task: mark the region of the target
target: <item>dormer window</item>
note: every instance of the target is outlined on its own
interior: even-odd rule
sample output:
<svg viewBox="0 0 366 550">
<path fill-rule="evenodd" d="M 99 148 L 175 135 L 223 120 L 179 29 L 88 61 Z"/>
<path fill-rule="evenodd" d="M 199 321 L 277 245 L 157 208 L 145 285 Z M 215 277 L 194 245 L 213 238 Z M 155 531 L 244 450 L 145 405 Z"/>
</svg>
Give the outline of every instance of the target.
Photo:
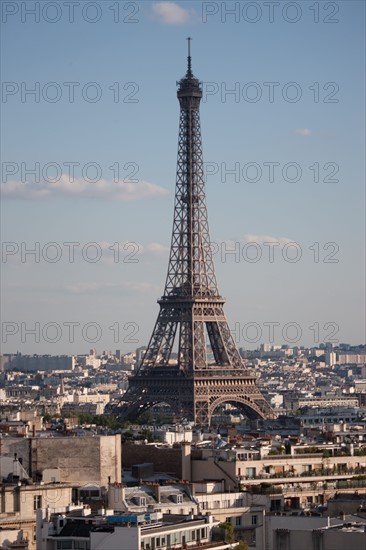
<svg viewBox="0 0 366 550">
<path fill-rule="evenodd" d="M 140 497 L 136 497 L 136 501 L 138 506 L 146 506 L 146 497 L 142 496 L 138 496 Z"/>
</svg>

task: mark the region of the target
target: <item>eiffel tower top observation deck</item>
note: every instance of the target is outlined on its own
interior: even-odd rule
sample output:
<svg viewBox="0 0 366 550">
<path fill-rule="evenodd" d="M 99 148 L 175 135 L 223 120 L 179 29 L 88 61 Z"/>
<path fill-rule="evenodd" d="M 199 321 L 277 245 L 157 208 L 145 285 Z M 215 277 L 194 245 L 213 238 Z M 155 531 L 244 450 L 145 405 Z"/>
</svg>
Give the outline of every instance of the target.
<svg viewBox="0 0 366 550">
<path fill-rule="evenodd" d="M 177 95 L 180 105 L 180 115 L 174 215 L 169 263 L 164 293 L 159 301 L 160 311 L 147 349 L 137 373 L 129 379 L 129 387 L 119 408 L 119 415 L 125 418 L 134 418 L 146 409 L 160 402 L 168 403 L 177 413 L 195 420 L 198 425 L 210 425 L 213 410 L 227 401 L 234 403 L 250 417 L 262 417 L 273 416 L 273 412 L 257 387 L 255 378 L 246 371 L 229 328 L 223 309 L 225 301 L 219 294 L 214 268 L 207 213 L 199 110 L 202 92 L 199 80 L 193 75 L 191 63 L 190 42 L 188 38 L 188 65 L 186 75 L 178 83 Z"/>
</svg>

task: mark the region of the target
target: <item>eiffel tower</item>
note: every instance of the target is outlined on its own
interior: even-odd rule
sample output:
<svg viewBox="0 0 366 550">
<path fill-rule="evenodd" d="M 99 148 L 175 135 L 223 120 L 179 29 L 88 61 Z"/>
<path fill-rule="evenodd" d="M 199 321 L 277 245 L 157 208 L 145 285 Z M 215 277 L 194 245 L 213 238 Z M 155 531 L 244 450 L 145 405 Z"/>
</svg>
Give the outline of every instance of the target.
<svg viewBox="0 0 366 550">
<path fill-rule="evenodd" d="M 177 171 L 174 216 L 169 264 L 164 294 L 159 301 L 160 311 L 150 341 L 140 366 L 134 375 L 129 378 L 129 388 L 115 411 L 120 418 L 133 419 L 152 406 L 162 402 L 168 404 L 176 413 L 194 421 L 196 425 L 209 426 L 213 412 L 220 405 L 230 402 L 240 409 L 250 418 L 262 418 L 273 417 L 273 412 L 258 388 L 255 377 L 246 371 L 230 331 L 223 309 L 225 301 L 219 293 L 214 269 L 207 214 L 199 110 L 202 92 L 199 80 L 192 74 L 189 37 L 188 42 L 188 66 L 186 74 L 178 83 L 177 95 L 180 105 L 180 114 Z"/>
</svg>

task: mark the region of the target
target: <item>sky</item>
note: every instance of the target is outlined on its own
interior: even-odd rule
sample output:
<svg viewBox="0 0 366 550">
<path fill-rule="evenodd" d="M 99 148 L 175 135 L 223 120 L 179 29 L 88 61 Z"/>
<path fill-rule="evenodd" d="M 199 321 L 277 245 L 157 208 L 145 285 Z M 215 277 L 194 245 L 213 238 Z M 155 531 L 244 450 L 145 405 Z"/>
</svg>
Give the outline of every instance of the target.
<svg viewBox="0 0 366 550">
<path fill-rule="evenodd" d="M 172 228 L 179 116 L 176 83 L 186 73 L 187 37 L 191 36 L 193 74 L 202 81 L 201 121 L 211 239 L 220 293 L 226 298 L 225 311 L 237 345 L 250 350 L 263 343 L 314 346 L 323 341 L 365 343 L 365 3 L 361 1 L 236 2 L 60 1 L 2 1 L 1 196 L 1 291 L 2 353 L 87 354 L 90 349 L 132 351 L 148 342 L 160 308 L 156 302 L 163 294 Z"/>
</svg>

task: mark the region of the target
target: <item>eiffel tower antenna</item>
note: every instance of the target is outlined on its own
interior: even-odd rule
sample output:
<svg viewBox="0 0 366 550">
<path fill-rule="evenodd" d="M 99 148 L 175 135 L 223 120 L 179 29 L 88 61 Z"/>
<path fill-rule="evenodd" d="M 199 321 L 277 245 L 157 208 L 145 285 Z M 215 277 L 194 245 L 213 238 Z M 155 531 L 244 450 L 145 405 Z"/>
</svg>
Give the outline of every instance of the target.
<svg viewBox="0 0 366 550">
<path fill-rule="evenodd" d="M 219 293 L 214 267 L 207 213 L 199 110 L 202 92 L 199 80 L 193 76 L 191 65 L 190 38 L 188 38 L 188 67 L 186 76 L 178 82 L 177 96 L 180 104 L 180 115 L 176 183 L 172 236 L 167 276 L 163 295 L 158 301 L 160 311 L 144 356 L 136 373 L 130 377 L 128 390 L 114 411 L 123 419 L 134 419 L 147 409 L 158 403 L 166 403 L 178 414 L 190 419 L 200 426 L 209 426 L 215 409 L 225 403 L 232 403 L 250 418 L 274 417 L 274 413 L 258 388 L 255 377 L 246 370 L 229 328 L 223 309 L 225 301 Z"/>
<path fill-rule="evenodd" d="M 191 67 L 191 54 L 190 45 L 192 38 L 190 37 L 187 38 L 188 44 L 188 55 L 187 62 L 188 60 L 187 76 L 188 78 L 192 78 L 193 75 Z"/>
</svg>

